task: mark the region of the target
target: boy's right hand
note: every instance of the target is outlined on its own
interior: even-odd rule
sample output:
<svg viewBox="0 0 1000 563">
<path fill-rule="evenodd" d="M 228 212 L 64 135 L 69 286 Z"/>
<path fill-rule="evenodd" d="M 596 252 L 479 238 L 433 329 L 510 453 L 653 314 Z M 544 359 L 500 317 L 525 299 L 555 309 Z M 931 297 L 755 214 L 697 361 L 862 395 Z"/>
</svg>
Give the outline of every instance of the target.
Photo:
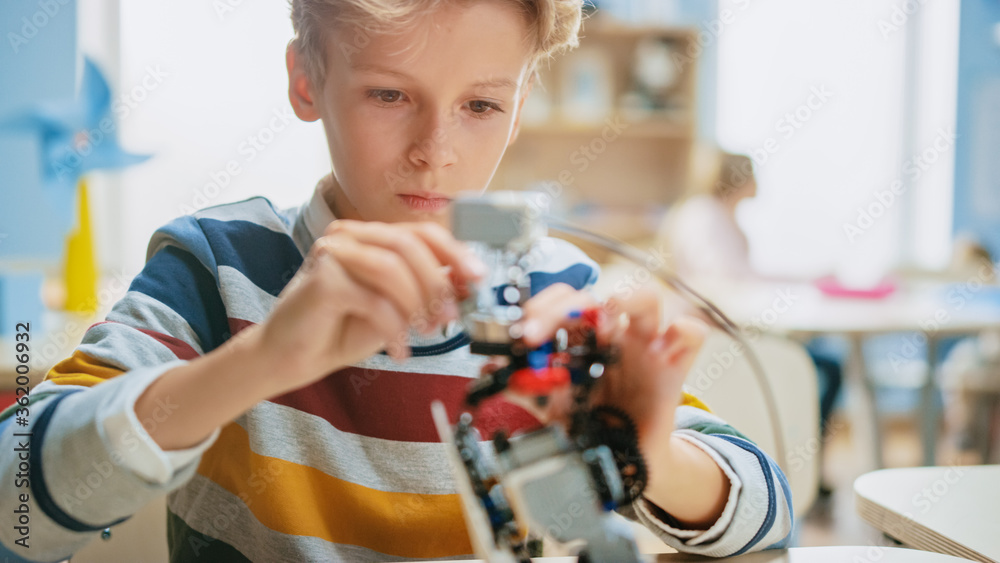
<svg viewBox="0 0 1000 563">
<path fill-rule="evenodd" d="M 312 246 L 302 266 L 282 291 L 268 318 L 256 328 L 251 353 L 261 360 L 260 365 L 276 367 L 261 376 L 269 378 L 265 387 L 276 395 L 307 385 L 340 368 L 368 357 L 384 349 L 397 360 L 409 354 L 408 337 L 410 326 L 426 331 L 458 317 L 457 301 L 468 294 L 468 283 L 485 275 L 485 267 L 467 246 L 453 238 L 447 230 L 433 223 L 383 223 L 346 220 L 335 220 Z"/>
</svg>

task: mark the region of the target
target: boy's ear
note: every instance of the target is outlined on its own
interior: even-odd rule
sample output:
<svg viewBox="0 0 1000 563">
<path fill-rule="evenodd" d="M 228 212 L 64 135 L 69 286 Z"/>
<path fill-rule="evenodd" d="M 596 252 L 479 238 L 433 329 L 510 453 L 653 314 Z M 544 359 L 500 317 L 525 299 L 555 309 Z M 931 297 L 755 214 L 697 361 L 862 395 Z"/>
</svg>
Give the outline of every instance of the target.
<svg viewBox="0 0 1000 563">
<path fill-rule="evenodd" d="M 289 80 L 289 97 L 291 105 L 296 116 L 305 121 L 311 122 L 320 119 L 319 109 L 315 103 L 313 85 L 302 59 L 290 42 L 286 50 L 286 64 Z"/>
<path fill-rule="evenodd" d="M 514 118 L 513 131 L 509 142 L 508 143 L 508 147 L 515 142 L 519 134 L 520 122 L 523 107 L 525 102 L 533 87 L 535 79 L 533 74 L 526 84 L 525 89 L 518 103 Z"/>
</svg>

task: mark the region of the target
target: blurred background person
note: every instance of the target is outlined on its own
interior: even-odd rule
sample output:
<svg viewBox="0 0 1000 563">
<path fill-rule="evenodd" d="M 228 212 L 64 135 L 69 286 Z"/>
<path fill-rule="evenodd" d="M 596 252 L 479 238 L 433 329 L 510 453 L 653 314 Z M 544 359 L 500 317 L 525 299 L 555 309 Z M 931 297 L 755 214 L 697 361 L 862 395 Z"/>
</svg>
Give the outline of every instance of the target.
<svg viewBox="0 0 1000 563">
<path fill-rule="evenodd" d="M 669 246 L 675 271 L 683 279 L 725 278 L 734 283 L 750 283 L 769 280 L 755 272 L 751 264 L 748 239 L 737 220 L 737 208 L 741 202 L 755 196 L 758 189 L 752 160 L 745 155 L 729 153 L 713 146 L 699 148 L 694 157 L 692 190 L 688 197 L 670 209 L 659 233 L 660 240 L 665 240 Z M 843 382 L 843 372 L 840 359 L 820 347 L 817 340 L 806 343 L 806 348 L 817 368 L 820 391 L 820 428 L 826 430 Z M 830 487 L 821 481 L 820 491 L 826 495 L 830 492 Z"/>
</svg>

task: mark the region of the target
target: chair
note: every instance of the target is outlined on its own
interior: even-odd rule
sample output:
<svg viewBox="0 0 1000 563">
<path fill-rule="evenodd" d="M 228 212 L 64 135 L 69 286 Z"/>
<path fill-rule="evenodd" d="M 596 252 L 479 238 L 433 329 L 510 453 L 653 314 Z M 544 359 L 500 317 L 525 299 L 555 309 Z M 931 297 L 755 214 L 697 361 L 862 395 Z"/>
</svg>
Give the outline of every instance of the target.
<svg viewBox="0 0 1000 563">
<path fill-rule="evenodd" d="M 777 420 L 770 414 L 762 388 L 745 357 L 734 355 L 731 349 L 732 340 L 720 332 L 714 330 L 707 339 L 686 381 L 687 390 L 705 402 L 713 412 L 751 439 L 781 466 L 787 477 L 793 497 L 793 509 L 797 515 L 804 514 L 815 500 L 818 487 L 822 444 L 819 432 L 818 391 L 816 369 L 808 354 L 800 344 L 784 338 L 767 335 L 759 336 L 751 345 L 761 364 L 772 391 L 777 409 Z M 784 443 L 785 459 L 779 459 L 774 426 L 777 422 Z"/>
</svg>

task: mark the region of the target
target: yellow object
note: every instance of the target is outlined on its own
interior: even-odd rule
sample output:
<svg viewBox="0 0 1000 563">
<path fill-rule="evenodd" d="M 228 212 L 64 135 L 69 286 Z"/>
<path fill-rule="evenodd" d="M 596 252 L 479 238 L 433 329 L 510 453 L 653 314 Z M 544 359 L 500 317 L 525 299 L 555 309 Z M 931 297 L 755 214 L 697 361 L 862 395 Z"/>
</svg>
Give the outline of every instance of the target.
<svg viewBox="0 0 1000 563">
<path fill-rule="evenodd" d="M 64 309 L 71 312 L 90 315 L 97 312 L 97 292 L 98 270 L 95 256 L 89 209 L 89 205 L 86 181 L 81 178 L 78 189 L 77 228 L 67 238 L 67 247 L 64 268 L 66 295 Z"/>
</svg>

